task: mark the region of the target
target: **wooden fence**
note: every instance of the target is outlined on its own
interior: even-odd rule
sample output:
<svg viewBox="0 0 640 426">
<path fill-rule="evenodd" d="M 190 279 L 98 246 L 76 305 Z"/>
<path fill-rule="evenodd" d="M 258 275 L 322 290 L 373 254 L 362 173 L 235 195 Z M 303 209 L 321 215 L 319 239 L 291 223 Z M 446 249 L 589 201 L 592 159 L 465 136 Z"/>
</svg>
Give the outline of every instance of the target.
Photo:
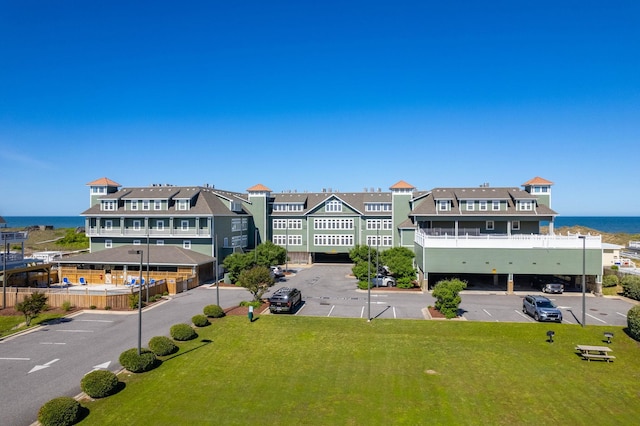
<svg viewBox="0 0 640 426">
<path fill-rule="evenodd" d="M 79 308 L 87 308 L 104 309 L 108 307 L 115 310 L 125 310 L 130 309 L 130 295 L 137 295 L 140 290 L 144 301 L 148 292 L 149 297 L 157 295 L 161 295 L 168 291 L 169 285 L 163 280 L 147 287 L 146 285 L 141 288 L 136 287 L 125 290 L 121 289 L 117 290 L 92 290 L 90 286 L 85 286 L 80 289 L 76 289 L 62 288 L 58 289 L 42 288 L 30 288 L 10 287 L 6 288 L 6 302 L 7 306 L 12 306 L 23 301 L 25 297 L 37 292 L 44 293 L 47 298 L 47 305 L 51 307 L 62 307 L 65 302 L 69 302 L 71 306 Z"/>
</svg>

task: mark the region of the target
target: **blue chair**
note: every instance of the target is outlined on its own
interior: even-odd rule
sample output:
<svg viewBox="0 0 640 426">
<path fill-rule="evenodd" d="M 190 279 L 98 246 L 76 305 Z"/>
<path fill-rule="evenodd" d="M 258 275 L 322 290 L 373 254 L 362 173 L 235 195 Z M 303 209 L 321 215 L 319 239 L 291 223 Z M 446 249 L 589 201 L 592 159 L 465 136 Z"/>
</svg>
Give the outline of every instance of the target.
<svg viewBox="0 0 640 426">
<path fill-rule="evenodd" d="M 79 283 L 82 285 L 86 285 L 88 283 L 86 282 L 84 277 L 80 277 L 79 279 Z"/>
<path fill-rule="evenodd" d="M 67 277 L 64 277 L 63 279 L 63 283 L 65 286 L 69 286 L 70 284 L 70 283 Z"/>
</svg>

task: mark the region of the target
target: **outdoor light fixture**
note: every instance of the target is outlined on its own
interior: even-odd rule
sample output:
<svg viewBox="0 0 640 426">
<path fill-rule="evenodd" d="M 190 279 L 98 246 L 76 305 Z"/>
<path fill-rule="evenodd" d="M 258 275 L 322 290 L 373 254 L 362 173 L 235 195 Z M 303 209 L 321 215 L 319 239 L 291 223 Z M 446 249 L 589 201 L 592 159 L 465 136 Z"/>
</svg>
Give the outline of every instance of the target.
<svg viewBox="0 0 640 426">
<path fill-rule="evenodd" d="M 609 344 L 611 343 L 611 339 L 613 338 L 614 334 L 613 332 L 605 332 L 604 335 L 607 340 L 608 345 Z"/>
<path fill-rule="evenodd" d="M 582 327 L 585 327 L 586 323 L 586 270 L 585 272 L 586 266 L 586 255 L 585 257 L 586 249 L 586 236 L 582 235 L 577 236 L 583 241 L 582 260 L 583 260 L 582 265 L 582 323 Z"/>
<path fill-rule="evenodd" d="M 140 262 L 138 294 L 138 341 L 137 352 L 140 357 L 141 354 L 141 343 L 142 311 L 142 302 L 141 298 L 142 294 L 142 281 L 143 259 L 143 250 L 129 250 L 128 253 L 131 254 L 140 254 Z"/>
<path fill-rule="evenodd" d="M 553 339 L 555 334 L 555 332 L 551 330 L 550 330 L 546 332 L 547 338 L 548 336 L 548 341 L 549 343 L 553 343 Z"/>
</svg>

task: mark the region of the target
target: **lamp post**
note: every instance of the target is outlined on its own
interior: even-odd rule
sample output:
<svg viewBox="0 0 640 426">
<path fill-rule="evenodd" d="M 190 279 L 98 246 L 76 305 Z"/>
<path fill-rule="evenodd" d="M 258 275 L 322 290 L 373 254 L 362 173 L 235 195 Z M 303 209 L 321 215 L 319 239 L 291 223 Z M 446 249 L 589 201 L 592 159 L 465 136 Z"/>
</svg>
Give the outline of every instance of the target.
<svg viewBox="0 0 640 426">
<path fill-rule="evenodd" d="M 579 238 L 582 239 L 583 244 L 582 257 L 582 327 L 585 327 L 586 323 L 586 236 L 580 234 Z"/>
<path fill-rule="evenodd" d="M 214 243 L 215 245 L 214 250 L 215 264 L 214 269 L 215 267 L 214 274 L 214 278 L 216 282 L 216 303 L 219 307 L 220 305 L 219 290 L 218 267 L 218 247 L 217 234 L 214 234 Z"/>
<path fill-rule="evenodd" d="M 0 234 L 3 238 L 3 243 L 2 247 L 3 251 L 2 255 L 3 257 L 3 304 L 2 309 L 6 309 L 6 285 L 7 275 L 6 270 L 7 268 L 6 263 L 7 249 L 7 245 L 4 238 L 4 234 Z"/>
<path fill-rule="evenodd" d="M 368 312 L 367 316 L 368 318 L 368 322 L 372 321 L 371 320 L 371 276 L 370 272 L 371 266 L 371 245 L 369 240 L 368 255 Z"/>
<path fill-rule="evenodd" d="M 150 250 L 149 245 L 150 247 L 148 223 L 147 225 L 147 251 L 146 280 L 146 297 L 145 301 L 148 302 L 149 300 L 149 295 L 150 273 L 150 269 L 149 265 L 150 261 L 149 256 L 150 258 Z"/>
<path fill-rule="evenodd" d="M 140 254 L 140 260 L 139 285 L 138 296 L 138 342 L 137 351 L 138 355 L 141 355 L 141 343 L 142 335 L 141 331 L 142 325 L 142 299 L 141 301 L 142 289 L 143 253 L 143 250 L 129 250 L 128 253 L 131 254 Z"/>
</svg>

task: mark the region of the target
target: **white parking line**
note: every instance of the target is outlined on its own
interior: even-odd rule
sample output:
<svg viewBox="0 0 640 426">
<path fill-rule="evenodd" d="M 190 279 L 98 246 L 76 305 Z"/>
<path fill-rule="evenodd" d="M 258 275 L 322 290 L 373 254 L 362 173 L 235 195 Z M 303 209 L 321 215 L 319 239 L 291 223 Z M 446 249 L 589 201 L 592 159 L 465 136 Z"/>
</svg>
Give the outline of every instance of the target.
<svg viewBox="0 0 640 426">
<path fill-rule="evenodd" d="M 29 358 L 0 358 L 0 360 L 17 360 L 28 361 L 31 359 Z"/>
<path fill-rule="evenodd" d="M 86 333 L 92 333 L 95 331 L 91 330 L 75 330 L 71 329 L 73 330 L 56 330 L 54 331 L 61 332 L 69 332 Z"/>
<path fill-rule="evenodd" d="M 108 323 L 112 323 L 115 321 L 111 320 L 94 320 L 80 319 L 82 320 L 77 320 L 75 321 L 82 322 L 97 322 Z"/>
<path fill-rule="evenodd" d="M 523 313 L 519 310 L 516 309 L 515 312 L 522 317 L 527 319 L 528 320 L 532 322 L 534 322 L 534 320 L 529 316 Z"/>
<path fill-rule="evenodd" d="M 361 309 L 360 319 L 361 318 L 365 317 L 364 316 L 364 311 L 365 307 L 363 306 Z"/>
<path fill-rule="evenodd" d="M 617 312 L 615 313 L 625 318 L 627 318 L 627 315 L 619 312 Z"/>
<path fill-rule="evenodd" d="M 51 345 L 66 345 L 66 343 L 60 342 L 40 342 L 40 344 Z"/>
<path fill-rule="evenodd" d="M 489 316 L 492 316 L 492 314 L 485 309 L 482 310 Z"/>
<path fill-rule="evenodd" d="M 332 305 L 332 306 L 329 313 L 328 313 L 327 317 L 331 316 L 333 309 L 334 311 L 335 305 Z"/>
<path fill-rule="evenodd" d="M 586 315 L 592 318 L 605 324 L 606 324 L 606 321 L 604 321 L 594 316 L 587 313 Z"/>
<path fill-rule="evenodd" d="M 397 319 L 396 311 L 395 306 L 391 309 L 393 310 L 393 315 L 394 319 Z"/>
</svg>

